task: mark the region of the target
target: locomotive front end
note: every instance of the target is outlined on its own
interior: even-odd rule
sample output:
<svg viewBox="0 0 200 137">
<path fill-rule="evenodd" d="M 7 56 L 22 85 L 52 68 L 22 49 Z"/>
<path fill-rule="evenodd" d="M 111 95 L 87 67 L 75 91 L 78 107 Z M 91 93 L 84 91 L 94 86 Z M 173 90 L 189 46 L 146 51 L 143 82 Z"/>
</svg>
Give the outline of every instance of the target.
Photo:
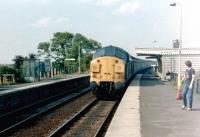
<svg viewBox="0 0 200 137">
<path fill-rule="evenodd" d="M 90 81 L 93 92 L 97 97 L 104 97 L 108 96 L 111 97 L 115 97 L 118 92 L 123 88 L 125 72 L 125 62 L 122 60 L 116 57 L 104 56 L 105 57 L 100 57 L 93 60 L 90 65 Z"/>
</svg>

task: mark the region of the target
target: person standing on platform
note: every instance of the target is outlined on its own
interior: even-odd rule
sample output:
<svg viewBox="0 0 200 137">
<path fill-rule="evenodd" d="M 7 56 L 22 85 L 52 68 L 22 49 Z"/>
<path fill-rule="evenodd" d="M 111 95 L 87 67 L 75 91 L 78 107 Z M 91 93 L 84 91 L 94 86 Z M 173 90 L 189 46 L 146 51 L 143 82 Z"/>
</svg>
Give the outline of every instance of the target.
<svg viewBox="0 0 200 137">
<path fill-rule="evenodd" d="M 185 64 L 187 68 L 186 69 L 183 77 L 181 81 L 181 82 L 185 83 L 183 85 L 183 104 L 182 109 L 184 110 L 187 106 L 187 94 L 188 96 L 188 102 L 189 100 L 188 110 L 191 111 L 192 109 L 193 99 L 193 95 L 194 81 L 195 71 L 192 67 L 192 62 L 190 61 L 186 61 Z"/>
<path fill-rule="evenodd" d="M 166 75 L 166 80 L 170 81 L 171 79 L 171 74 L 169 70 L 167 70 Z"/>
</svg>

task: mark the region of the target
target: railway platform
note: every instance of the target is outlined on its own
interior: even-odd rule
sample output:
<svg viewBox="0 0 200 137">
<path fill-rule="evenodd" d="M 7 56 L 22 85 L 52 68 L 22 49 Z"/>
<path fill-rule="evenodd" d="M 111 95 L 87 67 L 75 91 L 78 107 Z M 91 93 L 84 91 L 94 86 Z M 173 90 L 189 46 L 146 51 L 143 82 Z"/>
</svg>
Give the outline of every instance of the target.
<svg viewBox="0 0 200 137">
<path fill-rule="evenodd" d="M 116 112 L 106 133 L 106 137 L 155 137 L 200 137 L 199 131 L 200 127 L 200 97 L 194 93 L 193 104 L 193 111 L 181 110 L 182 102 L 176 100 L 176 91 L 175 87 L 172 82 L 162 81 L 154 76 L 150 73 L 146 73 L 140 79 L 139 75 L 132 81 L 127 90 Z"/>
<path fill-rule="evenodd" d="M 84 76 L 87 74 L 70 74 L 63 76 L 55 77 L 48 79 L 43 79 L 37 82 L 27 83 L 22 83 L 10 85 L 0 85 L 0 92 L 6 90 L 19 88 L 24 87 L 32 86 L 44 83 L 47 83 L 60 80 L 62 79 L 66 79 L 75 78 L 80 76 Z"/>
<path fill-rule="evenodd" d="M 15 85 L 11 86 L 7 89 L 5 89 L 2 91 L 0 91 L 0 115 L 3 115 L 7 113 L 7 114 L 20 108 L 32 105 L 34 103 L 32 102 L 37 103 L 41 101 L 45 101 L 49 99 L 55 98 L 65 94 L 69 94 L 75 92 L 73 91 L 84 87 L 89 86 L 89 75 L 79 75 L 77 76 L 73 75 L 75 76 L 59 79 L 52 79 L 39 82 L 23 84 L 21 85 Z"/>
</svg>

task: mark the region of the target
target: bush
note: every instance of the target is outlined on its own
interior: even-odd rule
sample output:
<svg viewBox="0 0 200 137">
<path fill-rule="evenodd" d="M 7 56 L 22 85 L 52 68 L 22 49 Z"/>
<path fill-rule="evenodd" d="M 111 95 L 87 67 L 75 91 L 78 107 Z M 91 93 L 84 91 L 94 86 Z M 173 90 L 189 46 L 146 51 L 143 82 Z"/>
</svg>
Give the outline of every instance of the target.
<svg viewBox="0 0 200 137">
<path fill-rule="evenodd" d="M 13 68 L 9 66 L 0 66 L 0 74 L 15 74 L 16 76 L 16 70 Z"/>
<path fill-rule="evenodd" d="M 15 81 L 18 82 L 24 82 L 23 74 L 22 69 L 20 69 L 18 70 L 10 66 L 0 65 L 0 75 L 3 74 L 14 74 L 15 76 Z"/>
</svg>

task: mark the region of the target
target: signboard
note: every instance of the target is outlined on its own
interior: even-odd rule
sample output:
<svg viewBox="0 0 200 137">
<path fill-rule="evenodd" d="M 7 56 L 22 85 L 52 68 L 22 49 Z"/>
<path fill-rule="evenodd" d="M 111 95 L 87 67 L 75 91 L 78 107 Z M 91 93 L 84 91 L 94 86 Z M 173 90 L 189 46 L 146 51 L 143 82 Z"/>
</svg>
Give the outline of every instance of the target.
<svg viewBox="0 0 200 137">
<path fill-rule="evenodd" d="M 75 58 L 66 58 L 65 61 L 75 61 Z"/>
</svg>

